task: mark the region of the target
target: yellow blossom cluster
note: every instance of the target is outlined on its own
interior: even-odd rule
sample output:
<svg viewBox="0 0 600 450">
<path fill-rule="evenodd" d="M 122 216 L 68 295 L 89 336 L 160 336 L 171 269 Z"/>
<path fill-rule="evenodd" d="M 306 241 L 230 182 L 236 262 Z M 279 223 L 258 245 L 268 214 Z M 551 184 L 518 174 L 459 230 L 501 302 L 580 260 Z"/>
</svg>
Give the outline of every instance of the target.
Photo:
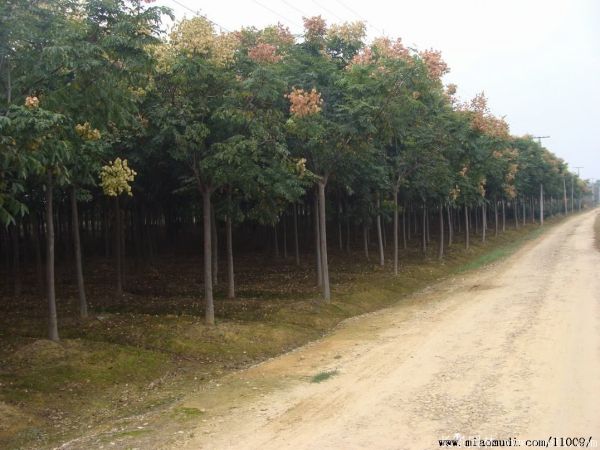
<svg viewBox="0 0 600 450">
<path fill-rule="evenodd" d="M 320 93 L 313 88 L 311 91 L 306 91 L 302 89 L 293 88 L 291 92 L 285 96 L 290 102 L 290 113 L 294 116 L 299 117 L 303 117 L 315 114 L 321 112 L 323 101 Z"/>
<path fill-rule="evenodd" d="M 465 165 L 459 172 L 459 174 L 461 177 L 465 177 L 469 169 L 467 165 Z"/>
<path fill-rule="evenodd" d="M 202 55 L 218 65 L 225 65 L 233 60 L 238 44 L 239 36 L 235 33 L 216 33 L 211 22 L 203 17 L 193 17 L 195 18 L 182 20 L 173 30 L 170 36 L 170 44 L 172 48 L 179 52 Z"/>
<path fill-rule="evenodd" d="M 507 175 L 506 173 L 506 178 L 505 178 L 507 182 L 512 182 L 515 180 L 517 171 L 518 171 L 518 164 L 514 163 L 510 163 L 508 166 Z"/>
<path fill-rule="evenodd" d="M 306 162 L 307 162 L 306 158 L 299 158 L 296 162 L 296 169 L 300 176 L 303 176 L 306 171 Z"/>
<path fill-rule="evenodd" d="M 135 99 L 140 100 L 141 100 L 145 97 L 147 93 L 145 89 L 141 87 L 136 87 L 138 88 L 133 87 L 129 87 L 128 89 L 129 91 Z"/>
<path fill-rule="evenodd" d="M 483 127 L 482 131 L 491 136 L 499 138 L 509 138 L 509 127 L 506 121 L 502 118 L 497 118 L 490 115 L 490 116 L 484 118 Z"/>
<path fill-rule="evenodd" d="M 271 63 L 275 63 L 281 60 L 282 56 L 277 54 L 277 49 L 274 45 L 265 43 L 260 43 L 248 50 L 248 57 L 255 62 L 268 64 Z"/>
<path fill-rule="evenodd" d="M 38 97 L 34 96 L 27 96 L 25 100 L 25 106 L 30 109 L 34 109 L 39 107 L 39 101 Z"/>
<path fill-rule="evenodd" d="M 549 152 L 545 150 L 543 151 L 542 157 L 546 163 L 550 166 L 551 171 L 556 174 L 558 174 L 561 172 L 561 168 L 560 168 L 563 162 L 562 160 L 557 158 Z"/>
<path fill-rule="evenodd" d="M 517 192 L 515 186 L 510 184 L 505 184 L 504 187 L 504 191 L 506 195 L 509 199 L 513 199 L 517 196 Z"/>
<path fill-rule="evenodd" d="M 86 122 L 82 124 L 78 124 L 74 127 L 76 132 L 82 139 L 90 141 L 98 141 L 101 137 L 100 131 L 98 129 L 92 128 L 89 122 Z"/>
<path fill-rule="evenodd" d="M 289 46 L 295 44 L 295 39 L 294 35 L 290 32 L 289 28 L 279 23 L 275 26 L 271 26 L 264 29 L 260 38 L 259 37 L 259 42 L 268 43 L 279 46 Z"/>
<path fill-rule="evenodd" d="M 116 197 L 122 193 L 127 193 L 127 195 L 131 196 L 132 192 L 130 183 L 134 181 L 134 179 L 137 174 L 134 170 L 129 167 L 126 159 L 116 158 L 115 160 L 107 165 L 103 166 L 100 172 L 100 176 L 101 180 L 100 184 L 106 196 Z"/>
<path fill-rule="evenodd" d="M 344 42 L 355 43 L 361 42 L 366 37 L 366 26 L 364 22 L 360 21 L 353 22 L 347 22 L 340 24 L 335 24 L 331 26 L 327 32 L 327 38 L 337 38 Z"/>
<path fill-rule="evenodd" d="M 449 194 L 449 198 L 454 201 L 459 197 L 460 193 L 460 188 L 456 185 L 450 190 Z"/>
<path fill-rule="evenodd" d="M 485 177 L 483 177 L 479 180 L 478 187 L 478 191 L 481 196 L 481 197 L 485 197 L 486 189 L 485 191 L 485 186 L 487 181 Z"/>
</svg>

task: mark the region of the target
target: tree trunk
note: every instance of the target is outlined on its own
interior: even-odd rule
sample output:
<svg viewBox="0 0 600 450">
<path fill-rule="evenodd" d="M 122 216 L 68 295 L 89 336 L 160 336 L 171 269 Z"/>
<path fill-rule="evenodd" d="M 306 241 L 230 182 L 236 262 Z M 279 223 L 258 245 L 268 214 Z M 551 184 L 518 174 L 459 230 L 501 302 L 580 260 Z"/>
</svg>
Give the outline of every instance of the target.
<svg viewBox="0 0 600 450">
<path fill-rule="evenodd" d="M 482 220 L 482 224 L 481 222 L 482 230 L 482 242 L 486 241 L 487 221 L 487 206 L 484 202 L 481 208 L 482 216 L 481 214 Z"/>
<path fill-rule="evenodd" d="M 403 207 L 402 217 L 403 241 L 403 249 L 407 250 L 407 225 L 406 215 L 407 207 L 406 202 L 404 202 Z M 408 223 L 409 227 L 411 223 Z"/>
<path fill-rule="evenodd" d="M 364 224 L 363 225 L 363 232 L 364 250 L 366 259 L 369 260 L 369 254 L 368 231 L 368 227 L 366 223 Z"/>
<path fill-rule="evenodd" d="M 438 250 L 438 259 L 440 260 L 443 258 L 444 254 L 444 239 L 445 241 L 444 232 L 444 209 L 442 204 L 440 204 L 439 207 L 439 228 L 440 232 Z"/>
<path fill-rule="evenodd" d="M 339 248 L 340 252 L 343 251 L 343 246 L 342 225 L 342 211 L 341 202 L 339 206 L 338 204 L 338 240 Z"/>
<path fill-rule="evenodd" d="M 540 213 L 540 225 L 544 225 L 544 201 L 543 184 L 540 184 L 540 199 L 539 203 Z"/>
<path fill-rule="evenodd" d="M 212 234 L 211 217 L 212 213 L 211 202 L 211 191 L 205 187 L 202 191 L 203 199 L 203 241 L 204 263 L 204 276 L 205 298 L 205 321 L 207 325 L 214 325 L 214 308 L 213 295 L 212 272 L 212 257 L 211 253 L 212 247 Z"/>
<path fill-rule="evenodd" d="M 448 228 L 448 247 L 452 245 L 453 243 L 454 228 L 453 226 L 452 213 L 450 205 L 447 205 L 446 210 L 447 210 Z"/>
<path fill-rule="evenodd" d="M 504 233 L 506 230 L 506 217 L 505 204 L 505 200 L 503 199 L 501 200 L 502 210 L 502 232 Z"/>
<path fill-rule="evenodd" d="M 278 235 L 277 228 L 277 224 L 276 222 L 273 226 L 273 239 L 274 253 L 276 258 L 279 258 L 280 254 L 279 247 Z"/>
<path fill-rule="evenodd" d="M 321 248 L 320 227 L 319 214 L 319 199 L 318 192 L 319 191 L 315 192 L 314 209 L 314 217 L 315 239 L 316 257 L 317 279 L 317 284 L 320 288 L 323 284 L 323 276 L 322 267 Z"/>
<path fill-rule="evenodd" d="M 122 252 L 122 220 L 120 210 L 119 199 L 118 195 L 114 197 L 114 202 L 115 228 L 114 232 L 115 236 L 115 247 L 114 254 L 115 252 L 116 272 L 117 283 L 116 287 L 117 295 L 123 295 L 123 285 Z"/>
<path fill-rule="evenodd" d="M 407 221 L 407 241 L 411 241 L 411 236 L 415 234 L 416 234 L 416 213 L 414 209 L 412 201 L 409 205 Z"/>
<path fill-rule="evenodd" d="M 218 284 L 218 232 L 215 212 L 214 205 L 211 204 L 211 246 L 212 268 L 212 281 L 214 287 Z"/>
<path fill-rule="evenodd" d="M 422 212 L 422 240 L 421 238 L 422 244 L 422 251 L 423 255 L 425 255 L 427 250 L 427 212 L 424 204 L 423 203 Z"/>
<path fill-rule="evenodd" d="M 88 315 L 87 303 L 85 289 L 82 264 L 82 253 L 81 248 L 79 226 L 78 209 L 75 186 L 71 186 L 71 199 L 72 221 L 73 241 L 76 269 L 78 292 L 79 298 L 80 316 L 85 319 Z"/>
<path fill-rule="evenodd" d="M 574 181 L 572 176 L 571 178 L 571 213 L 575 212 L 574 211 Z"/>
<path fill-rule="evenodd" d="M 319 200 L 319 212 L 320 234 L 320 243 L 322 264 L 321 262 L 323 285 L 323 299 L 327 302 L 329 302 L 331 297 L 330 291 L 328 267 L 327 247 L 326 230 L 326 219 L 325 196 L 326 179 L 318 182 Z"/>
<path fill-rule="evenodd" d="M 351 248 L 350 244 L 351 236 L 350 218 L 348 214 L 346 217 L 346 252 L 349 254 L 351 252 Z"/>
<path fill-rule="evenodd" d="M 298 228 L 297 219 L 297 205 L 295 202 L 293 206 L 294 218 L 293 226 L 294 228 L 294 235 L 295 257 L 295 262 L 298 267 L 300 265 L 299 248 Z"/>
<path fill-rule="evenodd" d="M 464 212 L 465 230 L 465 248 L 468 250 L 470 246 L 470 242 L 469 241 L 470 238 L 469 233 L 469 213 L 468 208 L 465 204 L 464 208 Z"/>
<path fill-rule="evenodd" d="M 499 226 L 499 220 L 498 207 L 498 203 L 497 198 L 494 202 L 494 209 L 495 229 L 495 234 L 496 238 L 498 236 Z"/>
<path fill-rule="evenodd" d="M 11 232 L 10 232 L 13 250 L 13 262 L 14 292 L 14 296 L 17 298 L 21 296 L 22 292 L 22 282 L 21 263 L 20 240 L 20 236 L 21 220 L 17 218 L 14 225 L 10 228 Z"/>
<path fill-rule="evenodd" d="M 53 216 L 53 178 L 51 169 L 47 169 L 46 178 L 46 224 L 47 228 L 46 245 L 46 279 L 47 295 L 49 310 L 49 339 L 55 341 L 59 340 L 57 321 L 56 301 L 55 292 L 55 242 Z"/>
<path fill-rule="evenodd" d="M 564 214 L 567 215 L 568 213 L 567 192 L 566 194 L 566 181 L 564 175 L 563 177 L 563 189 L 564 207 Z"/>
<path fill-rule="evenodd" d="M 33 244 L 34 248 L 36 267 L 36 276 L 37 286 L 40 292 L 44 291 L 43 266 L 41 252 L 41 248 L 40 229 L 38 213 L 34 211 L 31 216 Z"/>
<path fill-rule="evenodd" d="M 286 215 L 284 214 L 281 221 L 282 225 L 283 236 L 283 255 L 284 259 L 287 259 L 288 255 L 287 246 L 287 226 Z"/>
<path fill-rule="evenodd" d="M 378 197 L 377 202 L 378 213 L 376 218 L 377 234 L 378 239 L 379 257 L 379 264 L 383 267 L 385 263 L 384 255 L 383 240 L 382 234 L 381 215 L 379 211 L 380 205 L 380 201 Z"/>
<path fill-rule="evenodd" d="M 428 246 L 431 242 L 430 231 L 431 228 L 429 214 L 429 210 L 425 205 L 425 217 L 424 215 L 426 226 L 425 225 L 426 237 L 426 243 Z"/>
<path fill-rule="evenodd" d="M 227 291 L 227 296 L 230 300 L 235 298 L 234 267 L 233 253 L 232 230 L 232 221 L 230 216 L 227 216 L 226 221 L 226 235 L 227 257 L 228 276 Z"/>
<path fill-rule="evenodd" d="M 124 287 L 125 281 L 125 274 L 126 252 L 126 228 L 124 225 L 124 218 L 126 224 L 126 212 L 124 208 L 120 208 L 119 211 L 120 212 L 119 217 L 120 222 L 119 223 L 119 234 L 121 242 L 120 248 L 121 254 L 121 278 Z"/>
<path fill-rule="evenodd" d="M 110 214 L 109 216 L 108 198 L 104 197 L 101 214 L 102 222 L 102 229 L 104 241 L 104 255 L 107 260 L 110 256 L 110 225 L 109 220 Z"/>
<path fill-rule="evenodd" d="M 399 219 L 398 202 L 398 189 L 396 188 L 393 193 L 394 197 L 394 206 L 393 229 L 393 242 L 394 250 L 393 248 L 394 256 L 394 263 L 393 261 L 394 269 L 394 275 L 398 275 L 398 223 Z M 404 226 L 404 220 L 403 222 L 403 228 Z"/>
</svg>

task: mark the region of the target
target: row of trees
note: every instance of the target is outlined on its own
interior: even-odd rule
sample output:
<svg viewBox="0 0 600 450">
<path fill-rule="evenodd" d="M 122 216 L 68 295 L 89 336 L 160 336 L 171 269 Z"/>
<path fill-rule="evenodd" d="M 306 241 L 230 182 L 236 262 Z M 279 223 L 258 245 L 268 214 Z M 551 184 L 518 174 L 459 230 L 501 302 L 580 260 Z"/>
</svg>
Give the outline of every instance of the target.
<svg viewBox="0 0 600 450">
<path fill-rule="evenodd" d="M 261 29 L 247 28 L 231 33 L 218 33 L 208 19 L 201 17 L 181 20 L 166 39 L 161 39 L 161 20 L 171 12 L 138 0 L 55 0 L 16 0 L 0 5 L 0 16 L 6 19 L 0 33 L 0 221 L 10 228 L 12 264 L 18 268 L 20 243 L 25 235 L 37 250 L 44 241 L 50 339 L 58 339 L 54 275 L 54 223 L 64 221 L 63 211 L 70 210 L 69 243 L 73 247 L 82 317 L 88 315 L 81 255 L 96 252 L 92 239 L 88 247 L 81 244 L 81 227 L 115 258 L 116 290 L 122 294 L 123 252 L 132 241 L 139 253 L 152 252 L 156 227 L 173 233 L 188 225 L 203 231 L 205 322 L 214 324 L 213 285 L 216 276 L 219 233 L 225 237 L 229 297 L 234 298 L 234 232 L 252 223 L 271 228 L 277 246 L 277 230 L 293 230 L 295 255 L 299 264 L 299 226 L 312 230 L 317 276 L 324 301 L 330 301 L 327 233 L 337 227 L 341 247 L 344 226 L 349 247 L 351 228 L 360 227 L 368 244 L 370 228 L 376 231 L 380 264 L 385 264 L 383 245 L 386 227 L 392 231 L 394 275 L 399 271 L 399 247 L 407 245 L 407 233 L 420 227 L 421 245 L 426 250 L 431 222 L 437 222 L 440 259 L 458 227 L 465 228 L 465 246 L 469 246 L 470 224 L 474 219 L 485 241 L 488 220 L 495 220 L 495 232 L 506 227 L 507 209 L 517 225 L 529 215 L 543 223 L 544 215 L 564 204 L 565 214 L 586 191 L 585 183 L 567 170 L 566 164 L 530 137 L 511 136 L 505 120 L 492 116 L 483 93 L 464 104 L 455 97 L 456 87 L 441 82 L 449 69 L 436 50 L 413 51 L 399 41 L 381 37 L 367 44 L 363 22 L 328 26 L 320 17 L 304 18 L 305 32 L 299 40 L 281 25 Z M 114 248 L 107 249 L 110 233 Z"/>
</svg>

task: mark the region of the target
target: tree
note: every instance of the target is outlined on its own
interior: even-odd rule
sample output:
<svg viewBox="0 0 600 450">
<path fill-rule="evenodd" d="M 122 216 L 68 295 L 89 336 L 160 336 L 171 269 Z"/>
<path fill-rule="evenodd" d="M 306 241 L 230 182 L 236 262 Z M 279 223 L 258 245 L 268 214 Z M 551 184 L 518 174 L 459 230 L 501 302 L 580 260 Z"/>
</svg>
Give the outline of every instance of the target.
<svg viewBox="0 0 600 450">
<path fill-rule="evenodd" d="M 115 256 L 117 280 L 116 289 L 118 295 L 123 295 L 123 260 L 122 255 L 123 251 L 122 246 L 122 213 L 119 204 L 119 196 L 124 193 L 132 197 L 131 184 L 134 180 L 137 173 L 129 167 L 127 160 L 117 159 L 102 167 L 100 174 L 101 181 L 100 184 L 105 195 L 114 198 L 115 240 Z"/>
</svg>

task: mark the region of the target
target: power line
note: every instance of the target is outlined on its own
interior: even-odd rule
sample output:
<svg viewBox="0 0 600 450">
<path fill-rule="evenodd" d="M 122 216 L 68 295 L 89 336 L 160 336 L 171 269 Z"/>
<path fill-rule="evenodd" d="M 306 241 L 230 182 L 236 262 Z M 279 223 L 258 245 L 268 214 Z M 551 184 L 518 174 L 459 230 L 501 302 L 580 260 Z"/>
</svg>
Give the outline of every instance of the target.
<svg viewBox="0 0 600 450">
<path fill-rule="evenodd" d="M 311 0 L 312 2 L 313 3 L 323 10 L 336 18 L 341 22 L 343 22 L 343 19 L 337 15 L 337 14 L 320 4 L 315 0 Z"/>
<path fill-rule="evenodd" d="M 538 139 L 538 144 L 541 145 L 541 140 L 544 139 L 550 138 L 550 136 L 533 136 L 534 139 Z"/>
<path fill-rule="evenodd" d="M 334 0 L 348 11 L 357 17 L 362 21 L 373 29 L 374 29 L 384 35 L 385 31 L 382 29 L 372 24 L 360 14 L 340 0 Z"/>
<path fill-rule="evenodd" d="M 291 20 L 284 16 L 279 13 L 273 9 L 263 4 L 257 0 L 253 0 L 253 2 L 260 6 L 264 9 L 279 17 L 289 24 L 293 26 L 299 26 L 299 24 L 292 20 Z"/>
<path fill-rule="evenodd" d="M 335 1 L 351 13 L 356 16 L 362 19 L 362 16 L 354 10 L 349 7 L 344 3 L 340 0 L 335 0 Z"/>
<path fill-rule="evenodd" d="M 299 13 L 304 17 L 309 17 L 310 15 L 301 10 L 291 3 L 290 3 L 286 0 L 281 0 L 283 3 L 292 9 Z"/>
<path fill-rule="evenodd" d="M 177 0 L 170 0 L 174 3 L 198 16 L 204 17 L 208 22 L 215 26 L 219 28 L 221 32 L 225 31 L 226 32 L 230 32 L 228 29 L 213 21 L 204 15 L 200 14 L 200 10 L 195 11 L 186 5 Z"/>
</svg>

